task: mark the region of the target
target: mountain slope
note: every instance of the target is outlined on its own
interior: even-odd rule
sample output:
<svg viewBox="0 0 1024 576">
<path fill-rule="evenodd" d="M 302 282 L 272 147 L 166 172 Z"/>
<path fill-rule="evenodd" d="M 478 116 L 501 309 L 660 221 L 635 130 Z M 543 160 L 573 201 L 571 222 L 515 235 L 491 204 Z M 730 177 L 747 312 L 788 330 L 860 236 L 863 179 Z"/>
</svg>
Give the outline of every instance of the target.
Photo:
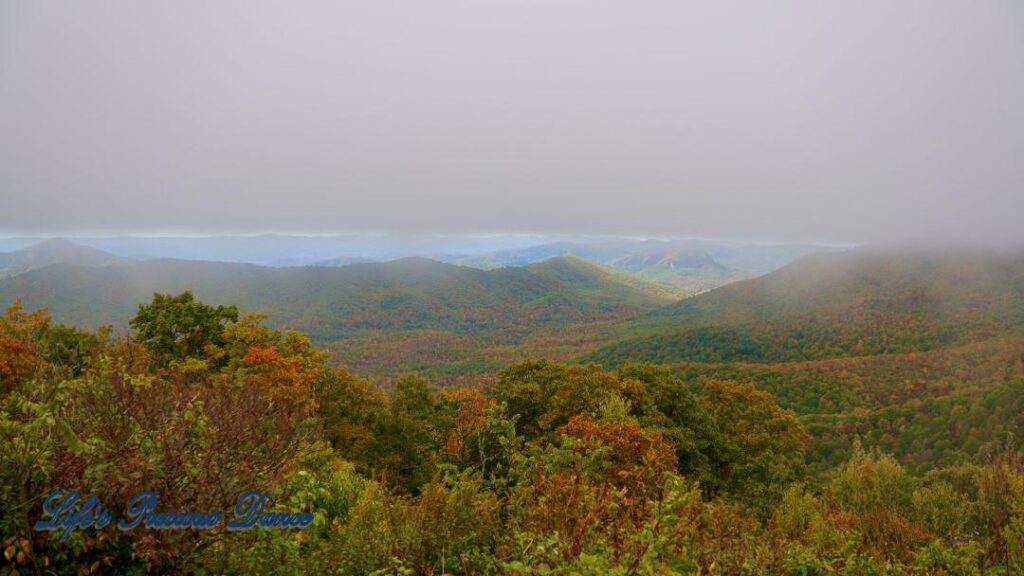
<svg viewBox="0 0 1024 576">
<path fill-rule="evenodd" d="M 573 256 L 602 264 L 640 278 L 666 285 L 676 297 L 692 296 L 734 282 L 769 272 L 810 253 L 834 251 L 835 247 L 820 245 L 741 244 L 700 240 L 618 239 L 588 240 L 554 242 L 519 249 L 499 251 L 455 260 L 456 263 L 485 267 L 532 264 L 552 257 Z"/>
<path fill-rule="evenodd" d="M 1024 257 L 1020 254 L 1002 254 L 970 250 L 950 251 L 858 249 L 843 253 L 811 255 L 763 277 L 736 283 L 687 299 L 626 323 L 617 330 L 623 339 L 584 358 L 612 365 L 630 360 L 673 361 L 764 361 L 799 360 L 925 350 L 985 339 L 995 334 L 1018 333 L 1024 325 Z"/>
<path fill-rule="evenodd" d="M 133 315 L 139 303 L 149 300 L 154 292 L 194 291 L 198 299 L 217 304 L 236 303 L 244 310 L 267 312 L 275 325 L 306 330 L 317 340 L 326 341 L 385 331 L 420 330 L 444 331 L 499 341 L 513 341 L 544 327 L 560 328 L 573 323 L 624 318 L 660 307 L 671 301 L 652 286 L 581 261 L 547 263 L 536 268 L 505 268 L 488 271 L 442 263 L 422 258 L 407 258 L 384 263 L 361 263 L 338 268 L 322 267 L 274 268 L 243 264 L 172 260 L 156 260 L 115 267 L 91 267 L 59 263 L 0 280 L 0 302 L 22 298 L 28 307 L 48 307 L 56 320 L 88 327 L 106 323 L 123 324 Z"/>
<path fill-rule="evenodd" d="M 684 249 L 672 249 L 663 251 L 633 254 L 614 260 L 610 264 L 615 267 L 625 269 L 653 267 L 671 269 L 702 269 L 723 270 L 727 269 L 717 262 L 706 253 L 700 251 Z"/>
<path fill-rule="evenodd" d="M 94 248 L 80 245 L 64 239 L 51 239 L 14 251 L 0 254 L 0 276 L 11 276 L 53 264 L 73 264 L 90 267 L 118 266 L 129 264 L 132 260 L 114 255 Z"/>
<path fill-rule="evenodd" d="M 526 266 L 525 269 L 548 280 L 561 283 L 568 289 L 580 291 L 596 301 L 602 302 L 609 306 L 627 304 L 644 307 L 659 301 L 674 300 L 674 294 L 670 289 L 600 265 L 576 256 L 566 255 L 552 258 Z"/>
</svg>

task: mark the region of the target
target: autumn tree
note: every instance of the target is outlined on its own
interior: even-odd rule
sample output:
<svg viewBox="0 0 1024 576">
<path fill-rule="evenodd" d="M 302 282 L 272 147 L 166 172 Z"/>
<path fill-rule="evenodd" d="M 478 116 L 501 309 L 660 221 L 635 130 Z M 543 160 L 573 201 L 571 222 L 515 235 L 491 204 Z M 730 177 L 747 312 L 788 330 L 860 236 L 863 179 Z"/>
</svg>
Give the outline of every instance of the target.
<svg viewBox="0 0 1024 576">
<path fill-rule="evenodd" d="M 50 319 L 46 311 L 41 309 L 31 312 L 25 312 L 20 300 L 14 302 L 0 318 L 0 393 L 8 391 L 27 378 L 43 363 L 42 336 L 49 324 Z"/>
<path fill-rule="evenodd" d="M 719 486 L 722 480 L 716 476 L 723 468 L 729 453 L 725 434 L 719 429 L 719 424 L 684 381 L 676 377 L 666 368 L 645 364 L 634 363 L 623 366 L 618 373 L 620 379 L 639 381 L 643 393 L 634 401 L 633 412 L 643 425 L 662 428 L 675 447 L 679 471 L 690 478 L 697 479 L 709 487 Z"/>
</svg>

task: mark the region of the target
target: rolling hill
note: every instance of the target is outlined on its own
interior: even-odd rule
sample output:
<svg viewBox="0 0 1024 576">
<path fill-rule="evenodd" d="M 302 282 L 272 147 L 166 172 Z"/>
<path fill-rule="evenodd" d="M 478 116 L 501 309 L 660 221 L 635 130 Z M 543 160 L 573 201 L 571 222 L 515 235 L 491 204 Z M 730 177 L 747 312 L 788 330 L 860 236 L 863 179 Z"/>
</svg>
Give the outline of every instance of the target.
<svg viewBox="0 0 1024 576">
<path fill-rule="evenodd" d="M 641 278 L 670 286 L 675 296 L 684 297 L 702 293 L 712 289 L 772 271 L 802 256 L 813 253 L 835 251 L 834 247 L 819 245 L 789 244 L 743 244 L 700 240 L 618 239 L 596 239 L 591 241 L 582 240 L 553 242 L 524 248 L 499 251 L 453 260 L 458 263 L 486 268 L 510 265 L 526 265 L 557 256 L 574 256 L 605 265 Z"/>
<path fill-rule="evenodd" d="M 716 261 L 705 251 L 693 248 L 669 248 L 646 252 L 640 252 L 624 256 L 612 261 L 610 264 L 615 267 L 628 269 L 653 267 L 671 270 L 680 269 L 699 269 L 726 270 L 726 268 Z"/>
<path fill-rule="evenodd" d="M 198 297 L 212 303 L 237 303 L 244 309 L 267 312 L 275 323 L 309 330 L 314 334 L 351 332 L 366 329 L 442 328 L 471 332 L 486 329 L 527 328 L 531 325 L 602 319 L 649 310 L 669 301 L 657 287 L 575 260 L 556 259 L 533 267 L 512 267 L 488 271 L 442 263 L 422 258 L 407 258 L 384 263 L 365 263 L 336 268 L 324 267 L 271 268 L 245 264 L 173 260 L 156 260 L 115 267 L 95 267 L 72 264 L 54 264 L 0 280 L 0 299 L 10 301 L 20 297 L 30 307 L 48 307 L 57 320 L 84 326 L 125 322 L 134 312 L 138 303 L 149 300 L 153 292 L 194 291 Z"/>
<path fill-rule="evenodd" d="M 269 267 L 247 264 L 164 259 L 130 263 L 100 257 L 91 249 L 85 249 L 94 258 L 50 264 L 0 278 L 0 303 L 21 299 L 28 308 L 47 307 L 57 321 L 88 328 L 104 324 L 125 325 L 141 303 L 150 300 L 154 292 L 175 293 L 191 289 L 199 299 L 215 304 L 237 304 L 242 309 L 268 313 L 273 326 L 304 330 L 319 344 L 330 348 L 339 360 L 373 373 L 393 373 L 412 369 L 443 371 L 437 364 L 459 363 L 455 371 L 480 371 L 492 365 L 478 361 L 498 346 L 508 353 L 518 344 L 572 327 L 627 318 L 655 309 L 673 301 L 664 288 L 574 257 L 555 258 L 529 266 L 483 270 L 414 257 L 379 263 L 357 263 L 342 267 Z M 577 355 L 575 349 L 562 355 Z"/>
<path fill-rule="evenodd" d="M 619 304 L 646 305 L 651 294 L 658 295 L 667 300 L 675 300 L 673 291 L 667 287 L 640 279 L 634 276 L 599 265 L 585 259 L 570 255 L 555 257 L 525 266 L 525 269 L 550 281 L 570 286 L 591 298 L 610 306 Z M 641 300 L 635 300 L 640 295 Z"/>
<path fill-rule="evenodd" d="M 74 264 L 89 267 L 96 267 L 119 266 L 130 264 L 132 260 L 114 255 L 94 248 L 79 245 L 71 241 L 60 239 L 52 239 L 13 251 L 0 254 L 0 277 L 16 275 L 53 264 Z"/>
<path fill-rule="evenodd" d="M 1024 254 L 970 250 L 883 250 L 866 248 L 837 253 L 811 255 L 763 277 L 738 282 L 671 305 L 629 321 L 616 328 L 623 339 L 588 355 L 585 359 L 612 365 L 631 360 L 666 362 L 691 361 L 789 361 L 929 350 L 986 339 L 995 335 L 1019 332 L 1024 325 Z"/>
</svg>

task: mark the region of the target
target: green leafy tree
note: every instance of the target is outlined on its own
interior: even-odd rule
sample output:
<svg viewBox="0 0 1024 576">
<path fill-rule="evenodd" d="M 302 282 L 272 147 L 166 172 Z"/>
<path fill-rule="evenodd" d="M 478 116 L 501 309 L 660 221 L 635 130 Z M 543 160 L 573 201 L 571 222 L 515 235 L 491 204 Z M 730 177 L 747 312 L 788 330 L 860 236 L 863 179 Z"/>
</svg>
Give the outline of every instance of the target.
<svg viewBox="0 0 1024 576">
<path fill-rule="evenodd" d="M 648 364 L 631 363 L 624 366 L 618 372 L 620 378 L 638 381 L 642 386 L 642 394 L 633 407 L 641 423 L 647 426 L 656 426 L 665 429 L 667 437 L 675 444 L 679 471 L 689 477 L 698 479 L 709 488 L 720 486 L 721 480 L 714 475 L 724 467 L 729 455 L 726 437 L 719 429 L 716 421 L 701 403 L 699 397 L 690 390 L 685 382 L 671 373 L 668 369 Z"/>
<path fill-rule="evenodd" d="M 592 412 L 611 396 L 617 395 L 627 400 L 635 400 L 640 390 L 636 386 L 632 391 L 626 387 L 634 382 L 625 382 L 595 364 L 568 366 L 544 360 L 528 360 L 508 367 L 500 374 L 496 392 L 498 399 L 506 403 L 510 413 L 517 416 L 517 432 L 528 438 L 551 433 L 574 416 L 582 412 Z"/>
<path fill-rule="evenodd" d="M 764 512 L 781 498 L 783 492 L 790 483 L 801 479 L 805 471 L 805 454 L 810 438 L 793 412 L 780 408 L 768 393 L 757 390 L 752 385 L 726 381 L 712 381 L 706 383 L 703 399 L 705 408 L 717 422 L 726 439 L 726 458 L 721 469 L 714 471 L 723 492 L 732 497 L 740 499 Z"/>
<path fill-rule="evenodd" d="M 238 320 L 237 306 L 211 306 L 195 299 L 191 292 L 187 291 L 177 295 L 155 293 L 151 304 L 141 304 L 135 317 L 131 320 L 130 325 L 137 330 L 140 339 L 157 365 L 165 366 L 172 361 L 204 356 L 209 346 L 222 346 L 223 340 L 224 324 Z"/>
<path fill-rule="evenodd" d="M 46 361 L 50 364 L 67 368 L 73 376 L 79 376 L 87 364 L 90 356 L 97 346 L 98 342 L 97 336 L 69 326 L 59 324 L 50 326 L 45 330 L 42 336 L 43 354 Z"/>
<path fill-rule="evenodd" d="M 366 472 L 367 451 L 375 442 L 373 428 L 374 422 L 387 410 L 387 398 L 383 391 L 369 382 L 354 375 L 344 367 L 323 371 L 314 388 L 325 439 L 329 441 L 338 454 L 362 467 L 362 471 Z"/>
<path fill-rule="evenodd" d="M 432 479 L 436 471 L 436 459 L 447 435 L 454 425 L 453 414 L 454 404 L 443 399 L 422 379 L 415 376 L 403 376 L 396 384 L 389 397 L 389 409 L 377 413 L 372 419 L 370 430 L 372 438 L 365 451 L 365 467 L 375 474 L 383 477 L 388 483 L 414 493 Z"/>
</svg>

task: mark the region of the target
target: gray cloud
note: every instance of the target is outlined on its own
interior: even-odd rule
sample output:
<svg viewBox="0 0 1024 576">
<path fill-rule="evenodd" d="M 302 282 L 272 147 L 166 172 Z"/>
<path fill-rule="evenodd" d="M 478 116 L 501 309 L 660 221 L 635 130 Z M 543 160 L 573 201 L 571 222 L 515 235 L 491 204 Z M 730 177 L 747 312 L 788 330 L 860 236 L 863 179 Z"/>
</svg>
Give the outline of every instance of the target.
<svg viewBox="0 0 1024 576">
<path fill-rule="evenodd" d="M 591 0 L 376 0 L 363 2 L 2 2 L 0 10 L 0 232 L 176 231 L 209 232 L 404 230 L 675 234 L 869 242 L 906 236 L 1024 240 L 1024 5 L 1016 1 L 718 2 Z"/>
</svg>

